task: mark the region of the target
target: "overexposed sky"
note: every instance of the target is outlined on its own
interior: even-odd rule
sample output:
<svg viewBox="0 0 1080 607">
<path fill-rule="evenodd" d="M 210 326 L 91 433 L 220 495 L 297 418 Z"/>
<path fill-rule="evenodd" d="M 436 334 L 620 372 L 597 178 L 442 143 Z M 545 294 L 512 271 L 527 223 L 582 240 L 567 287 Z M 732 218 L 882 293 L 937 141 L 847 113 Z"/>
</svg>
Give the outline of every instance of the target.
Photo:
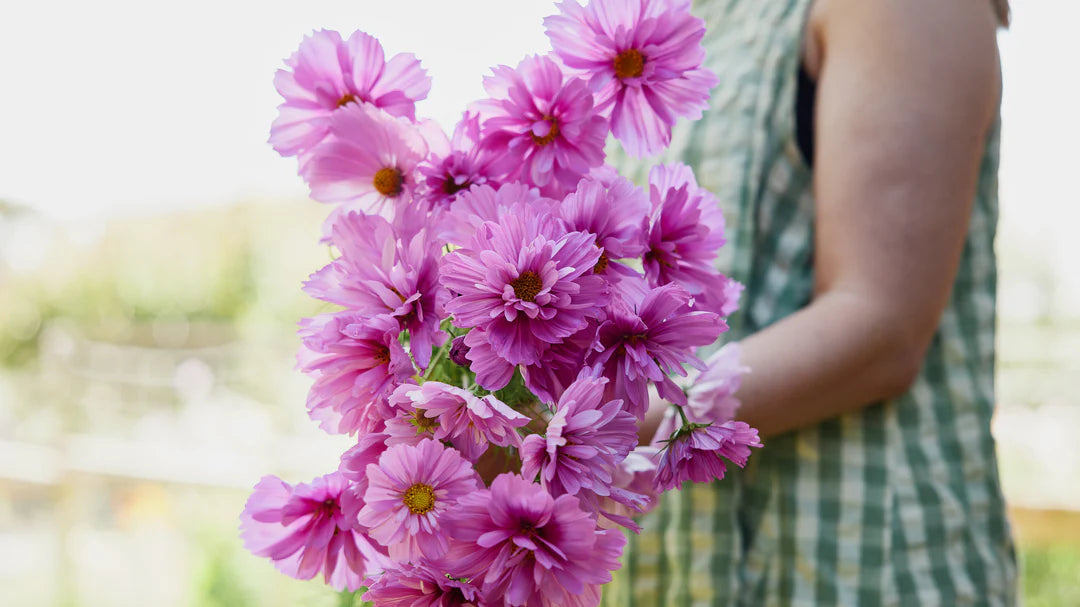
<svg viewBox="0 0 1080 607">
<path fill-rule="evenodd" d="M 273 74 L 309 30 L 324 27 L 348 33 L 359 28 L 379 37 L 388 53 L 415 52 L 433 77 L 433 90 L 419 112 L 451 127 L 465 103 L 482 95 L 481 78 L 496 63 L 515 64 L 523 55 L 548 49 L 540 19 L 555 10 L 552 0 L 311 0 L 307 1 L 191 0 L 184 2 L 109 0 L 64 2 L 5 2 L 0 5 L 0 197 L 31 206 L 64 221 L 228 203 L 251 197 L 302 197 L 306 194 L 292 159 L 279 159 L 265 142 L 279 99 L 272 85 Z M 1080 240 L 1071 236 L 1080 220 L 1080 196 L 1074 183 L 1080 154 L 1080 87 L 1075 76 L 1080 55 L 1080 4 L 1069 0 L 1016 1 L 1014 28 L 1000 37 L 1005 77 L 1002 183 L 1003 233 L 1051 247 L 1054 255 L 1080 259 Z"/>
<path fill-rule="evenodd" d="M 273 74 L 306 34 L 317 28 L 337 29 L 347 35 L 358 28 L 380 38 L 388 57 L 397 52 L 416 53 L 433 78 L 433 91 L 418 111 L 451 128 L 466 103 L 483 95 L 481 77 L 496 63 L 516 64 L 525 54 L 545 51 L 549 46 L 540 21 L 555 10 L 552 0 L 262 0 L 187 0 L 183 2 L 115 0 L 0 3 L 0 198 L 25 204 L 64 220 L 229 203 L 243 197 L 303 197 L 306 193 L 292 159 L 280 159 L 265 142 L 280 99 L 272 85 Z"/>
</svg>

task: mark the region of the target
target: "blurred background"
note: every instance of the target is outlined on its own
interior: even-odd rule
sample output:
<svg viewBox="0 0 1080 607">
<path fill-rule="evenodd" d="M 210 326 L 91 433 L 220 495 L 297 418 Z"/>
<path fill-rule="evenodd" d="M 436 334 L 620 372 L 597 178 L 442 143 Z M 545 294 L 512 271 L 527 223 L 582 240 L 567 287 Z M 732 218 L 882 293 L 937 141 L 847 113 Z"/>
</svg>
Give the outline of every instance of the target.
<svg viewBox="0 0 1080 607">
<path fill-rule="evenodd" d="M 414 51 L 433 77 L 433 91 L 417 112 L 451 127 L 465 103 L 482 95 L 481 76 L 490 67 L 548 47 L 539 21 L 553 10 L 552 1 L 468 1 L 152 2 L 5 3 L 0 9 L 0 329 L 0 605 L 95 606 L 334 605 L 337 596 L 319 584 L 293 581 L 241 549 L 236 518 L 252 485 L 266 472 L 302 482 L 334 468 L 348 441 L 322 434 L 307 418 L 303 404 L 308 382 L 292 369 L 296 320 L 322 308 L 299 291 L 300 282 L 329 259 L 317 240 L 326 208 L 307 200 L 292 160 L 279 159 L 265 142 L 278 100 L 271 77 L 304 34 L 315 28 L 367 31 L 380 39 L 389 54 Z M 999 35 L 1006 86 L 1001 184 L 998 411 L 994 421 L 1004 482 L 1021 551 L 1024 593 L 1030 606 L 1080 605 L 1080 339 L 1080 203 L 1074 183 L 1080 85 L 1062 76 L 1061 64 L 1080 55 L 1080 7 L 1068 1 L 1014 2 L 1014 27 Z"/>
</svg>

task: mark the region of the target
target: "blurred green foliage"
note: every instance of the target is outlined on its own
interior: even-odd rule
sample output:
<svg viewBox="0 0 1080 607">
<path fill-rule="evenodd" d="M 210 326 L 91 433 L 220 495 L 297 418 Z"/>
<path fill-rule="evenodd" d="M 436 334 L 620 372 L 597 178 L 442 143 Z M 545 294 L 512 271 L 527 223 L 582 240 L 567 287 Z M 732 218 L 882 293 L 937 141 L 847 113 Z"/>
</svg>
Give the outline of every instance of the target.
<svg viewBox="0 0 1080 607">
<path fill-rule="evenodd" d="M 220 209 L 113 220 L 101 225 L 59 225 L 23 212 L 0 209 L 0 221 L 10 224 L 9 230 L 36 235 L 21 242 L 38 261 L 30 268 L 11 267 L 0 256 L 0 366 L 22 366 L 34 361 L 41 333 L 52 319 L 62 318 L 74 324 L 90 338 L 106 341 L 138 342 L 144 333 L 131 328 L 157 321 L 211 322 L 248 329 L 252 325 L 270 332 L 292 326 L 300 316 L 317 311 L 321 306 L 301 293 L 299 286 L 306 275 L 327 262 L 327 249 L 317 244 L 323 210 L 316 205 L 298 204 L 246 204 Z M 11 257 L 26 257 L 15 250 Z"/>
</svg>

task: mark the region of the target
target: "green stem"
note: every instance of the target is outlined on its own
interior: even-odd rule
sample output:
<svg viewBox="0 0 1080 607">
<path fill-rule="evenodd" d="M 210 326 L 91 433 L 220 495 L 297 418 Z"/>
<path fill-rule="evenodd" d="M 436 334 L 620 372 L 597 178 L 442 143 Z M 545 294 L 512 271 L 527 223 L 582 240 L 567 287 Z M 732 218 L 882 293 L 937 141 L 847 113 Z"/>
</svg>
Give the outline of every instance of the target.
<svg viewBox="0 0 1080 607">
<path fill-rule="evenodd" d="M 690 423 L 683 409 L 683 407 L 675 404 L 671 405 L 676 409 L 680 416 L 682 423 L 683 427 L 690 425 Z"/>
</svg>

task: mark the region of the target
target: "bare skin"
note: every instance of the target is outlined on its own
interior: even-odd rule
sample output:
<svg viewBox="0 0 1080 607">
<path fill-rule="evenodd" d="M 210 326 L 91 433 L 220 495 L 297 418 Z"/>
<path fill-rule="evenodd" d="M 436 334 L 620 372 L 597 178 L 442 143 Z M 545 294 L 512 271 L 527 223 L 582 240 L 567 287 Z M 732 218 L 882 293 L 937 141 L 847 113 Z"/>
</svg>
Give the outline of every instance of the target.
<svg viewBox="0 0 1080 607">
<path fill-rule="evenodd" d="M 994 11 L 987 0 L 905 0 L 818 0 L 810 14 L 804 48 L 806 66 L 818 83 L 815 128 L 814 192 L 816 201 L 815 290 L 810 305 L 742 341 L 744 362 L 754 370 L 742 381 L 739 417 L 768 437 L 808 426 L 904 393 L 913 382 L 950 296 L 966 234 L 986 134 L 996 115 L 1000 86 Z M 655 402 L 640 433 L 643 441 L 651 439 L 665 406 Z"/>
</svg>

